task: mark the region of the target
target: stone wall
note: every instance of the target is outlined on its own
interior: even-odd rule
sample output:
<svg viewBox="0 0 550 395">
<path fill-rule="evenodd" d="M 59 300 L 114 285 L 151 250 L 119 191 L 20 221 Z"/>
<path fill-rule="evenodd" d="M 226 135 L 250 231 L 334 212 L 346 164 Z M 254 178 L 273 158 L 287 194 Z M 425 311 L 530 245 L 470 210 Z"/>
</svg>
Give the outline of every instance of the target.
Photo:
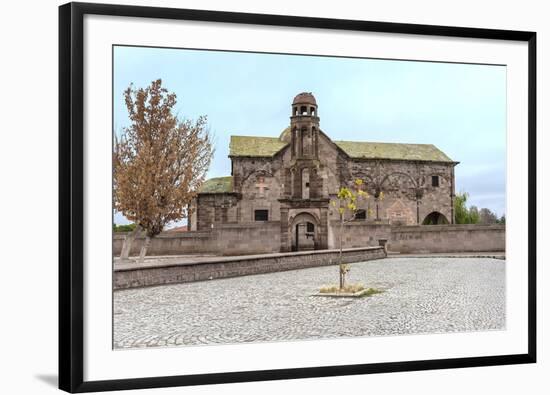
<svg viewBox="0 0 550 395">
<path fill-rule="evenodd" d="M 201 263 L 171 264 L 159 265 L 147 267 L 115 269 L 114 276 L 114 289 L 120 289 L 147 286 L 198 281 L 265 273 L 299 269 L 337 264 L 339 250 L 320 250 L 318 251 L 266 254 L 258 256 L 228 257 Z M 346 263 L 360 262 L 387 257 L 383 247 L 370 247 L 366 248 L 347 249 L 342 253 Z M 335 271 L 335 279 L 337 279 L 337 271 Z"/>
<path fill-rule="evenodd" d="M 252 254 L 275 253 L 280 251 L 280 223 L 277 221 L 269 221 L 265 222 L 257 222 L 238 224 L 226 224 L 218 228 L 214 231 L 212 244 L 220 255 L 237 255 Z"/>
<path fill-rule="evenodd" d="M 194 231 L 177 233 L 165 232 L 153 238 L 147 255 L 172 255 L 195 254 L 230 255 L 240 255 L 279 252 L 280 248 L 280 222 L 257 222 L 248 224 L 229 224 L 219 225 L 210 231 Z M 115 233 L 113 239 L 113 255 L 119 256 L 126 233 Z M 132 245 L 131 255 L 138 255 L 145 237 L 138 237 Z"/>
<path fill-rule="evenodd" d="M 505 233 L 505 225 L 426 225 L 422 226 L 395 226 L 391 228 L 391 232 L 387 247 L 390 252 L 409 253 L 436 253 L 459 252 L 476 252 L 505 251 L 506 242 Z"/>
<path fill-rule="evenodd" d="M 239 222 L 239 216 L 237 204 L 238 200 L 238 196 L 235 194 L 199 194 L 196 199 L 196 212 L 192 218 L 192 228 L 201 231 L 209 231 L 212 225 L 214 225 L 229 223 L 235 223 Z"/>
<path fill-rule="evenodd" d="M 343 229 L 343 248 L 351 248 L 367 246 L 378 246 L 380 238 L 386 240 L 390 239 L 391 227 L 388 223 L 376 223 L 356 220 L 344 224 Z M 339 248 L 339 236 L 340 228 L 339 221 L 335 220 L 332 220 L 329 229 L 329 248 Z"/>
<path fill-rule="evenodd" d="M 389 252 L 404 253 L 433 253 L 505 251 L 505 225 L 437 225 L 391 226 L 387 223 L 374 223 L 366 221 L 353 221 L 344 225 L 343 248 L 379 245 L 381 239 L 387 240 L 387 248 Z M 339 222 L 333 220 L 329 229 L 329 248 L 337 248 L 339 244 Z"/>
<path fill-rule="evenodd" d="M 376 223 L 368 221 L 353 221 L 344 226 L 343 248 L 378 246 L 381 239 L 387 240 L 387 248 L 390 252 L 403 253 L 432 253 L 505 251 L 505 225 L 436 225 L 392 226 L 387 223 Z M 217 255 L 238 255 L 275 253 L 281 250 L 281 224 L 277 221 L 221 225 L 208 232 L 165 233 L 153 238 L 148 255 L 208 254 Z M 339 248 L 339 221 L 332 220 L 328 229 L 328 249 Z M 113 242 L 113 254 L 119 256 L 125 234 L 115 234 Z M 143 237 L 134 243 L 131 254 L 137 255 L 143 241 Z"/>
<path fill-rule="evenodd" d="M 147 254 L 155 256 L 160 255 L 191 254 L 204 253 L 212 249 L 212 236 L 211 232 L 166 232 L 154 237 L 151 241 Z M 127 233 L 115 233 L 113 236 L 113 255 L 119 256 L 124 242 Z M 138 255 L 145 237 L 137 237 L 133 244 L 130 255 Z"/>
</svg>

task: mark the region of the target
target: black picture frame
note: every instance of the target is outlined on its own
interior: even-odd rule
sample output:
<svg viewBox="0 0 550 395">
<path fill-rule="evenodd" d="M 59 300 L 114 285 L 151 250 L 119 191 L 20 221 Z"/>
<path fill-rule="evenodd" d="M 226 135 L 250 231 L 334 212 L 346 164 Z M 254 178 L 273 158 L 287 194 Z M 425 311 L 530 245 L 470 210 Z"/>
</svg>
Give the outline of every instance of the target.
<svg viewBox="0 0 550 395">
<path fill-rule="evenodd" d="M 536 32 L 362 21 L 183 9 L 84 3 L 69 3 L 59 7 L 59 388 L 69 392 L 85 392 L 257 381 L 409 371 L 530 363 L 536 362 Z M 97 381 L 84 381 L 84 355 L 83 332 L 84 302 L 83 297 L 84 277 L 83 266 L 84 202 L 83 188 L 84 182 L 83 89 L 83 57 L 84 49 L 83 18 L 87 14 L 197 21 L 331 29 L 484 39 L 528 42 L 528 263 L 528 352 L 523 354 L 366 364 L 204 374 Z"/>
</svg>

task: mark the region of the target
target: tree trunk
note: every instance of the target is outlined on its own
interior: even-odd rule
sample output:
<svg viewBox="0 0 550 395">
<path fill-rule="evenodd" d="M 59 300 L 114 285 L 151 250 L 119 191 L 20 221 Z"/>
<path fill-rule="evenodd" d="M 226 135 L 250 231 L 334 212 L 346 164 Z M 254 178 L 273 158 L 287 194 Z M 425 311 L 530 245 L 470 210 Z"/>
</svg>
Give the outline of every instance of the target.
<svg viewBox="0 0 550 395">
<path fill-rule="evenodd" d="M 343 219 L 343 215 L 341 215 L 340 232 L 340 238 L 339 243 L 340 241 L 339 262 L 339 273 L 340 271 L 339 284 L 340 290 L 344 289 L 345 283 L 345 274 L 343 271 L 342 257 L 343 241 L 343 225 L 344 221 Z"/>
<path fill-rule="evenodd" d="M 151 237 L 147 235 L 145 239 L 144 243 L 141 248 L 139 258 L 139 263 L 143 263 L 149 246 L 151 241 Z"/>
<path fill-rule="evenodd" d="M 124 240 L 123 245 L 121 250 L 120 259 L 122 261 L 128 261 L 129 259 L 130 254 L 132 245 L 140 230 L 139 226 L 137 226 L 128 234 L 127 234 Z"/>
</svg>

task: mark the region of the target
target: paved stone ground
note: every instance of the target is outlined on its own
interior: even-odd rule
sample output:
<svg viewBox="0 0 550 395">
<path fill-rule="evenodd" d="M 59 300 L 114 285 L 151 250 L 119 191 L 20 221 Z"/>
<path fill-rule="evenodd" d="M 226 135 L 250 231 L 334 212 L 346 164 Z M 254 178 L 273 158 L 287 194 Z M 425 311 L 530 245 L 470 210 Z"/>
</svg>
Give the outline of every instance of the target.
<svg viewBox="0 0 550 395">
<path fill-rule="evenodd" d="M 505 261 L 501 259 L 462 257 L 464 258 L 427 258 L 393 258 L 350 264 L 349 282 L 360 282 L 366 286 L 384 290 L 384 293 L 362 298 L 331 298 L 310 296 L 321 286 L 336 283 L 338 275 L 337 266 L 331 266 L 201 282 L 114 291 L 114 348 L 150 347 L 161 346 L 296 340 L 343 337 L 495 330 L 505 328 Z"/>
</svg>

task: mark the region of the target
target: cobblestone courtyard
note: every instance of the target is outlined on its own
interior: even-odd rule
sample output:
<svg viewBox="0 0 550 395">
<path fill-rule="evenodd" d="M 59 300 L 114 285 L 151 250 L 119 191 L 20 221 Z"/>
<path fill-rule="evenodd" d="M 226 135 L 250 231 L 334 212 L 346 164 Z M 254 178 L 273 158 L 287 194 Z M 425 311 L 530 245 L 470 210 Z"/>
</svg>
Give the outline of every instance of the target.
<svg viewBox="0 0 550 395">
<path fill-rule="evenodd" d="M 294 340 L 342 337 L 494 330 L 505 329 L 505 261 L 491 258 L 425 258 L 392 258 L 352 264 L 348 281 L 383 290 L 383 293 L 363 298 L 332 298 L 311 296 L 320 286 L 338 283 L 338 267 L 332 266 L 201 282 L 114 291 L 114 347 L 119 348 Z"/>
</svg>

